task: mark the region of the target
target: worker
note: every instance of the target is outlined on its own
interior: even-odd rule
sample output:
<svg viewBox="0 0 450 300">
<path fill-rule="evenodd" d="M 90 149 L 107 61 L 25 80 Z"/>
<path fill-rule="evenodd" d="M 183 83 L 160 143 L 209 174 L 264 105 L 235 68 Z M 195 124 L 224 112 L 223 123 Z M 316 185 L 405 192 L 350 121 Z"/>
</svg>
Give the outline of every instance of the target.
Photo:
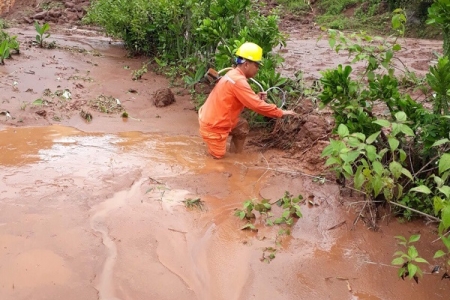
<svg viewBox="0 0 450 300">
<path fill-rule="evenodd" d="M 267 94 L 262 92 L 257 94 L 252 90 L 247 80 L 255 76 L 260 68 L 263 52 L 261 47 L 254 43 L 246 42 L 240 46 L 236 52 L 236 67 L 225 74 L 217 83 L 205 102 L 199 110 L 199 117 L 200 133 L 207 146 L 208 153 L 218 159 L 223 157 L 226 153 L 227 139 L 230 134 L 232 137 L 230 147 L 230 152 L 241 153 L 243 150 L 246 138 L 249 131 L 249 125 L 247 121 L 239 116 L 245 107 L 267 117 L 278 118 L 287 115 L 295 115 L 296 113 L 291 110 L 283 110 L 279 108 L 274 104 L 270 104 L 266 102 Z"/>
</svg>

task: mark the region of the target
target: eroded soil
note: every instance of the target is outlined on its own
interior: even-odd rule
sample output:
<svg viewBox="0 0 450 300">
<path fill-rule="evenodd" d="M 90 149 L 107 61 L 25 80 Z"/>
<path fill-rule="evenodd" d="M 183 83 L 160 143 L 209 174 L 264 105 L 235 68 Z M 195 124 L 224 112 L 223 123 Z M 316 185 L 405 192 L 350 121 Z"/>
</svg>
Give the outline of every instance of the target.
<svg viewBox="0 0 450 300">
<path fill-rule="evenodd" d="M 361 220 L 353 225 L 361 199 L 344 193 L 330 180 L 321 184 L 313 180 L 315 175 L 322 175 L 323 169 L 318 158 L 322 145 L 297 141 L 300 146 L 289 153 L 275 150 L 263 151 L 255 146 L 248 146 L 244 155 L 228 155 L 222 160 L 215 160 L 206 155 L 205 147 L 197 132 L 197 117 L 189 96 L 183 88 L 172 88 L 176 102 L 166 107 L 156 108 L 151 100 L 155 90 L 170 87 L 168 80 L 150 71 L 139 80 L 133 82 L 131 72 L 141 67 L 146 58 L 128 59 L 121 45 L 88 30 L 72 28 L 51 36 L 60 49 L 40 49 L 30 44 L 0 68 L 0 111 L 9 111 L 12 118 L 0 115 L 0 299 L 218 299 L 447 299 L 450 291 L 448 280 L 440 280 L 441 274 L 430 274 L 432 266 L 423 266 L 425 273 L 419 284 L 398 278 L 396 269 L 390 266 L 396 247 L 394 236 L 421 233 L 422 237 L 417 246 L 421 255 L 434 264 L 432 257 L 440 244 L 434 241 L 434 224 L 414 223 L 403 224 L 382 215 L 378 232 L 369 231 Z M 301 204 L 303 216 L 292 226 L 290 236 L 279 235 L 279 227 L 266 227 L 259 215 L 256 222 L 257 232 L 239 230 L 247 223 L 232 215 L 246 199 L 257 198 L 280 199 L 286 190 L 309 199 Z M 345 55 L 337 55 L 327 50 L 326 42 L 315 43 L 317 32 L 311 31 L 293 32 L 285 55 L 287 60 L 284 71 L 288 75 L 298 68 L 304 71 L 306 77 L 317 77 L 319 70 L 347 59 Z M 440 48 L 440 42 L 407 39 L 404 56 L 412 68 L 419 70 L 432 61 L 431 50 Z M 116 98 L 129 115 L 126 120 L 119 113 L 104 114 L 95 110 L 88 103 L 101 95 Z M 18 35 L 24 46 L 35 37 L 31 27 L 21 27 L 7 30 Z M 204 209 L 187 209 L 183 201 L 198 198 L 204 202 Z M 277 249 L 275 257 L 270 263 L 264 262 L 268 246 Z M 81 109 L 92 113 L 92 121 L 88 122 L 80 116 Z M 57 90 L 70 92 L 70 99 L 54 95 Z M 313 114 L 323 117 L 320 112 L 314 109 Z M 48 100 L 37 105 L 36 99 Z"/>
</svg>

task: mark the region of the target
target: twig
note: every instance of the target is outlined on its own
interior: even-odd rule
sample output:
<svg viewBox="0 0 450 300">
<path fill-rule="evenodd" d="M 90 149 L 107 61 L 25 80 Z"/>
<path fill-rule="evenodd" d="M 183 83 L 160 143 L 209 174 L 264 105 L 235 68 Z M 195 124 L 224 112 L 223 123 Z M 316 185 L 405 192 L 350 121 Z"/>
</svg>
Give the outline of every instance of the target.
<svg viewBox="0 0 450 300">
<path fill-rule="evenodd" d="M 434 220 L 438 222 L 441 222 L 441 219 L 438 218 L 433 216 L 420 211 L 403 205 L 395 202 L 389 202 L 389 204 L 393 204 L 394 205 L 411 211 L 427 217 Z"/>
<path fill-rule="evenodd" d="M 258 179 L 255 183 L 254 185 L 256 185 L 256 183 L 258 183 L 261 179 L 271 168 L 269 168 L 269 163 L 261 151 L 261 155 L 265 161 L 267 165 L 267 167 L 265 171 Z"/>
<path fill-rule="evenodd" d="M 360 211 L 357 217 L 354 221 L 352 225 L 351 231 L 352 229 L 353 231 L 354 227 L 359 220 L 360 216 L 361 218 L 362 213 L 364 210 L 369 200 L 367 200 L 364 205 L 364 206 Z"/>
<path fill-rule="evenodd" d="M 442 237 L 441 235 L 440 237 L 432 241 L 431 243 L 434 243 L 442 238 Z M 447 231 L 443 236 L 447 236 L 450 232 L 450 231 Z"/>
<path fill-rule="evenodd" d="M 187 232 L 174 229 L 170 228 L 168 228 L 168 230 L 180 233 L 184 234 L 188 233 Z"/>
<path fill-rule="evenodd" d="M 346 224 L 346 221 L 345 220 L 341 222 L 336 225 L 333 226 L 327 229 L 328 230 L 332 230 L 340 227 L 345 224 Z"/>
</svg>

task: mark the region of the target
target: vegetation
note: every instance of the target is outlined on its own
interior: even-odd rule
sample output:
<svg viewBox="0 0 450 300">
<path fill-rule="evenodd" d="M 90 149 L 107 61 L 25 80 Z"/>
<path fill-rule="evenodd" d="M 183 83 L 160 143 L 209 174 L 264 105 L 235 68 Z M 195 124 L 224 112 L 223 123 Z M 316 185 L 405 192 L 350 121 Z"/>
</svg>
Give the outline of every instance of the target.
<svg viewBox="0 0 450 300">
<path fill-rule="evenodd" d="M 36 21 L 35 21 L 34 25 L 37 33 L 35 40 L 39 47 L 43 48 L 44 46 L 44 40 L 50 37 L 50 33 L 47 32 L 50 30 L 50 26 L 48 23 L 44 23 L 42 26 Z"/>
<path fill-rule="evenodd" d="M 0 27 L 0 65 L 4 65 L 4 60 L 9 58 L 12 54 L 19 54 L 20 50 L 20 45 L 18 41 L 17 40 L 17 36 L 10 36 L 7 32 L 3 31 L 1 25 Z M 2 24 L 1 22 L 0 25 Z"/>
</svg>

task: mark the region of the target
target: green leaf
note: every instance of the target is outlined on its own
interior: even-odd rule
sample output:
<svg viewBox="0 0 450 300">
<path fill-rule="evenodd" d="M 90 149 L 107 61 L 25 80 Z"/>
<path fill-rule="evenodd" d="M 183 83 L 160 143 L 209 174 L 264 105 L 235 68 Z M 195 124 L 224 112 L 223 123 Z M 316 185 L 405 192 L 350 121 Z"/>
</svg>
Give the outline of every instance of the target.
<svg viewBox="0 0 450 300">
<path fill-rule="evenodd" d="M 427 263 L 428 265 L 428 260 L 427 262 L 424 258 L 418 257 L 414 259 L 415 262 L 422 263 Z"/>
<path fill-rule="evenodd" d="M 409 273 L 408 277 L 411 278 L 413 278 L 416 273 L 418 269 L 419 268 L 415 265 L 411 263 L 408 263 L 408 267 L 407 268 Z"/>
<path fill-rule="evenodd" d="M 420 185 L 420 186 L 410 189 L 410 191 L 421 192 L 419 193 L 429 194 L 431 193 L 430 189 L 426 186 L 424 185 Z"/>
<path fill-rule="evenodd" d="M 400 112 L 395 113 L 395 117 L 397 121 L 401 122 L 405 122 L 407 119 L 406 113 L 402 111 L 398 111 Z"/>
<path fill-rule="evenodd" d="M 417 242 L 420 238 L 420 234 L 416 234 L 418 235 L 411 235 L 408 242 L 410 243 Z"/>
<path fill-rule="evenodd" d="M 333 38 L 329 38 L 328 41 L 331 49 L 333 49 L 336 43 L 336 40 Z"/>
<path fill-rule="evenodd" d="M 439 258 L 447 254 L 442 250 L 438 250 L 435 254 L 433 258 L 435 258 L 433 259 Z"/>
<path fill-rule="evenodd" d="M 402 168 L 401 173 L 409 178 L 409 179 L 413 180 L 413 177 L 409 170 L 405 169 L 407 168 Z"/>
<path fill-rule="evenodd" d="M 444 237 L 446 236 L 441 235 L 441 239 L 446 247 L 449 252 L 450 250 L 450 238 L 448 237 Z"/>
<path fill-rule="evenodd" d="M 362 166 L 359 166 L 356 171 L 355 173 L 354 180 L 354 184 L 355 188 L 359 190 L 362 186 L 365 180 L 365 176 L 362 173 Z"/>
<path fill-rule="evenodd" d="M 375 197 L 378 196 L 381 191 L 383 187 L 383 184 L 381 176 L 375 175 L 372 181 L 372 186 L 374 191 L 374 195 Z"/>
<path fill-rule="evenodd" d="M 328 166 L 336 164 L 340 165 L 341 163 L 338 159 L 334 157 L 329 157 L 331 158 L 328 158 L 325 164 L 325 166 Z"/>
<path fill-rule="evenodd" d="M 416 258 L 418 256 L 418 252 L 416 248 L 413 246 L 409 246 L 408 251 L 408 256 L 412 259 Z"/>
<path fill-rule="evenodd" d="M 377 148 L 372 145 L 368 145 L 366 146 L 366 150 L 367 158 L 371 161 L 372 161 L 376 160 L 377 156 Z"/>
<path fill-rule="evenodd" d="M 401 50 L 401 45 L 397 44 L 395 44 L 392 49 L 395 51 L 397 51 Z"/>
<path fill-rule="evenodd" d="M 403 265 L 405 261 L 404 260 L 402 257 L 398 257 L 394 259 L 393 259 L 391 263 L 393 265 Z"/>
<path fill-rule="evenodd" d="M 367 144 L 371 144 L 376 140 L 379 135 L 380 135 L 381 131 L 379 131 L 369 136 L 366 141 Z"/>
<path fill-rule="evenodd" d="M 400 149 L 399 148 L 400 161 L 403 162 L 404 162 L 407 156 L 406 152 L 404 150 Z"/>
<path fill-rule="evenodd" d="M 432 147 L 434 147 L 450 142 L 450 140 L 446 138 L 442 139 L 441 139 L 437 141 L 434 143 L 433 143 Z"/>
<path fill-rule="evenodd" d="M 399 140 L 395 138 L 390 137 L 389 139 L 388 137 L 388 142 L 390 146 L 391 151 L 395 151 L 398 148 L 399 144 Z"/>
<path fill-rule="evenodd" d="M 372 122 L 379 125 L 383 127 L 390 127 L 391 123 L 387 120 L 382 119 L 378 119 L 378 120 Z"/>
<path fill-rule="evenodd" d="M 433 198 L 433 204 L 435 215 L 439 215 L 437 214 L 443 209 L 444 205 L 444 200 L 441 198 L 436 196 L 434 197 Z"/>
<path fill-rule="evenodd" d="M 381 176 L 383 174 L 384 170 L 384 168 L 382 164 L 378 161 L 374 161 L 372 164 L 372 167 L 375 172 L 376 173 Z"/>
<path fill-rule="evenodd" d="M 450 155 L 449 153 L 445 153 L 440 157 L 439 162 L 439 173 L 440 175 L 447 170 L 450 169 Z"/>
<path fill-rule="evenodd" d="M 445 229 L 448 229 L 450 226 L 450 205 L 446 203 L 441 211 L 441 215 L 442 223 Z"/>
<path fill-rule="evenodd" d="M 346 171 L 349 175 L 353 175 L 353 171 L 351 166 L 350 165 L 346 163 L 346 165 L 345 163 L 342 167 L 344 171 Z"/>
<path fill-rule="evenodd" d="M 410 127 L 405 124 L 401 124 L 399 128 L 401 129 L 399 130 L 405 134 L 405 135 L 409 136 L 413 136 L 415 135 L 413 131 Z"/>
<path fill-rule="evenodd" d="M 403 167 L 402 166 L 400 163 L 394 161 L 389 164 L 389 169 L 393 175 L 395 179 L 397 179 L 401 176 Z"/>
<path fill-rule="evenodd" d="M 450 197 L 450 187 L 445 185 L 437 189 L 439 190 L 439 191 L 445 195 L 448 200 Z"/>
<path fill-rule="evenodd" d="M 345 137 L 349 135 L 349 131 L 347 127 L 347 126 L 343 125 L 345 124 L 340 124 L 338 128 L 338 133 L 340 137 Z"/>
<path fill-rule="evenodd" d="M 407 242 L 406 238 L 402 236 L 395 236 L 394 238 L 405 243 Z"/>
</svg>

